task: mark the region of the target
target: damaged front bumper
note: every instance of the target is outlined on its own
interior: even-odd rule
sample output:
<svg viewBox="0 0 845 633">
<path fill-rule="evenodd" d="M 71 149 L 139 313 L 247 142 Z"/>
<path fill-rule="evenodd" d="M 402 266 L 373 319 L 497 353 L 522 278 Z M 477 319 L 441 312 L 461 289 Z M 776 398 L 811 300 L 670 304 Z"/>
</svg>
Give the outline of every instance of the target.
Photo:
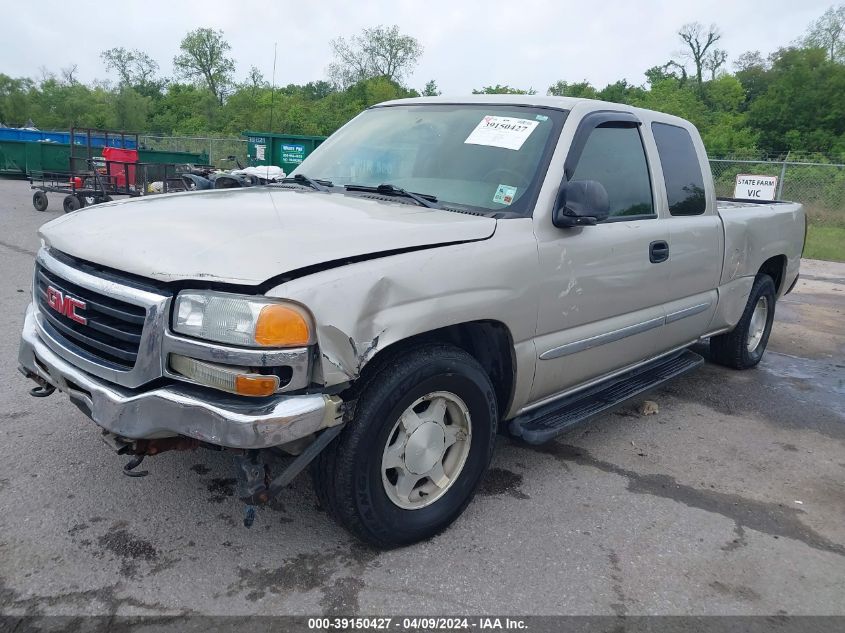
<svg viewBox="0 0 845 633">
<path fill-rule="evenodd" d="M 39 336 L 34 307 L 31 303 L 27 310 L 19 352 L 19 371 L 42 386 L 49 385 L 67 394 L 73 403 L 102 428 L 120 437 L 132 440 L 184 436 L 222 447 L 245 449 L 259 449 L 282 445 L 311 435 L 325 428 L 342 423 L 341 398 L 320 394 L 298 395 L 282 395 L 257 399 L 234 396 L 187 384 L 169 384 L 148 389 L 130 389 L 104 381 L 78 369 L 53 352 Z"/>
</svg>

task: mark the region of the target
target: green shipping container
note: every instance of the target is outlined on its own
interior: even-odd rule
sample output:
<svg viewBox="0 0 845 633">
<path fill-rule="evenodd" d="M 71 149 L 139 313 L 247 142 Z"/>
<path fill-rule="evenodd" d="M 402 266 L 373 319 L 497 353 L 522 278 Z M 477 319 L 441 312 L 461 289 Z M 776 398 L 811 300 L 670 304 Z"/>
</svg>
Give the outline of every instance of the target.
<svg viewBox="0 0 845 633">
<path fill-rule="evenodd" d="M 322 136 L 309 136 L 247 131 L 242 134 L 248 138 L 247 150 L 248 161 L 250 166 L 273 165 L 280 167 L 289 175 L 303 160 L 327 138 Z"/>
<path fill-rule="evenodd" d="M 65 173 L 70 170 L 70 145 L 66 144 L 9 140 L 0 140 L 0 174 L 15 175 L 26 175 L 34 172 Z M 147 150 L 138 150 L 139 162 L 173 164 L 190 163 L 205 164 L 208 159 L 207 155 L 194 153 Z M 100 148 L 94 148 L 95 155 L 99 155 Z"/>
</svg>

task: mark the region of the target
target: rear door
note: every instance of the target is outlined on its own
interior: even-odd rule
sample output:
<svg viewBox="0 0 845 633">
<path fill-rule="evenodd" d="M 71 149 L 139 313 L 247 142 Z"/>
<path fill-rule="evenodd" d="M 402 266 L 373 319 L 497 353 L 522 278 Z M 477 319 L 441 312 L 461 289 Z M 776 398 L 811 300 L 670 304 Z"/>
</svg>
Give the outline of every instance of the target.
<svg viewBox="0 0 845 633">
<path fill-rule="evenodd" d="M 564 167 L 565 181 L 590 180 L 601 182 L 608 194 L 611 216 L 599 225 L 571 228 L 556 228 L 549 217 L 535 218 L 542 278 L 536 343 L 538 359 L 531 399 L 535 403 L 564 390 L 652 356 L 661 348 L 660 338 L 669 279 L 669 267 L 663 256 L 663 247 L 668 246 L 669 232 L 664 219 L 658 219 L 655 193 L 657 186 L 644 149 L 642 122 L 630 113 L 601 111 L 588 114 L 578 123 Z"/>
<path fill-rule="evenodd" d="M 657 120 L 649 126 L 654 138 L 665 188 L 661 188 L 662 205 L 669 211 L 663 222 L 669 230 L 668 292 L 663 339 L 672 347 L 688 344 L 706 332 L 717 305 L 717 288 L 722 268 L 724 241 L 722 223 L 716 211 L 716 201 L 705 150 L 695 129 L 690 124 L 677 125 Z"/>
</svg>

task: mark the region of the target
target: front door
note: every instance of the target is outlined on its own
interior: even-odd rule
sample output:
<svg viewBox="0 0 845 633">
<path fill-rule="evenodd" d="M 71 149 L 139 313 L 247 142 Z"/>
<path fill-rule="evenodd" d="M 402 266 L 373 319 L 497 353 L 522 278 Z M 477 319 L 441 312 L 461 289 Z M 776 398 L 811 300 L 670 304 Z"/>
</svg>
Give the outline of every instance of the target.
<svg viewBox="0 0 845 633">
<path fill-rule="evenodd" d="M 585 116 L 576 132 L 565 166 L 566 181 L 597 180 L 608 193 L 610 217 L 597 225 L 572 228 L 556 228 L 550 220 L 536 224 L 542 278 L 536 344 L 538 357 L 531 401 L 536 403 L 555 394 L 659 353 L 665 303 L 668 297 L 669 266 L 664 256 L 669 237 L 666 222 L 657 218 L 654 192 L 656 188 L 644 149 L 640 122 L 631 115 L 621 113 L 615 118 L 608 112 Z"/>
</svg>

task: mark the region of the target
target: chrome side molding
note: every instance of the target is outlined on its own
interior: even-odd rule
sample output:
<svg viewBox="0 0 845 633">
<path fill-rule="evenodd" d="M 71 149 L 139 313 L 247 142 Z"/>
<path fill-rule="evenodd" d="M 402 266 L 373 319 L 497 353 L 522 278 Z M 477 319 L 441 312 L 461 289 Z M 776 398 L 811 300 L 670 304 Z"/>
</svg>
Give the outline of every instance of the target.
<svg viewBox="0 0 845 633">
<path fill-rule="evenodd" d="M 667 314 L 665 318 L 665 323 L 668 324 L 679 320 L 688 317 L 698 314 L 707 310 L 712 304 L 712 302 L 708 302 L 699 304 L 689 307 Z"/>
<path fill-rule="evenodd" d="M 540 360 L 549 360 L 576 353 L 609 343 L 653 329 L 704 312 L 711 306 L 713 302 L 707 302 L 681 309 L 664 316 L 654 318 L 598 335 L 578 340 L 547 350 L 540 355 Z"/>
</svg>

